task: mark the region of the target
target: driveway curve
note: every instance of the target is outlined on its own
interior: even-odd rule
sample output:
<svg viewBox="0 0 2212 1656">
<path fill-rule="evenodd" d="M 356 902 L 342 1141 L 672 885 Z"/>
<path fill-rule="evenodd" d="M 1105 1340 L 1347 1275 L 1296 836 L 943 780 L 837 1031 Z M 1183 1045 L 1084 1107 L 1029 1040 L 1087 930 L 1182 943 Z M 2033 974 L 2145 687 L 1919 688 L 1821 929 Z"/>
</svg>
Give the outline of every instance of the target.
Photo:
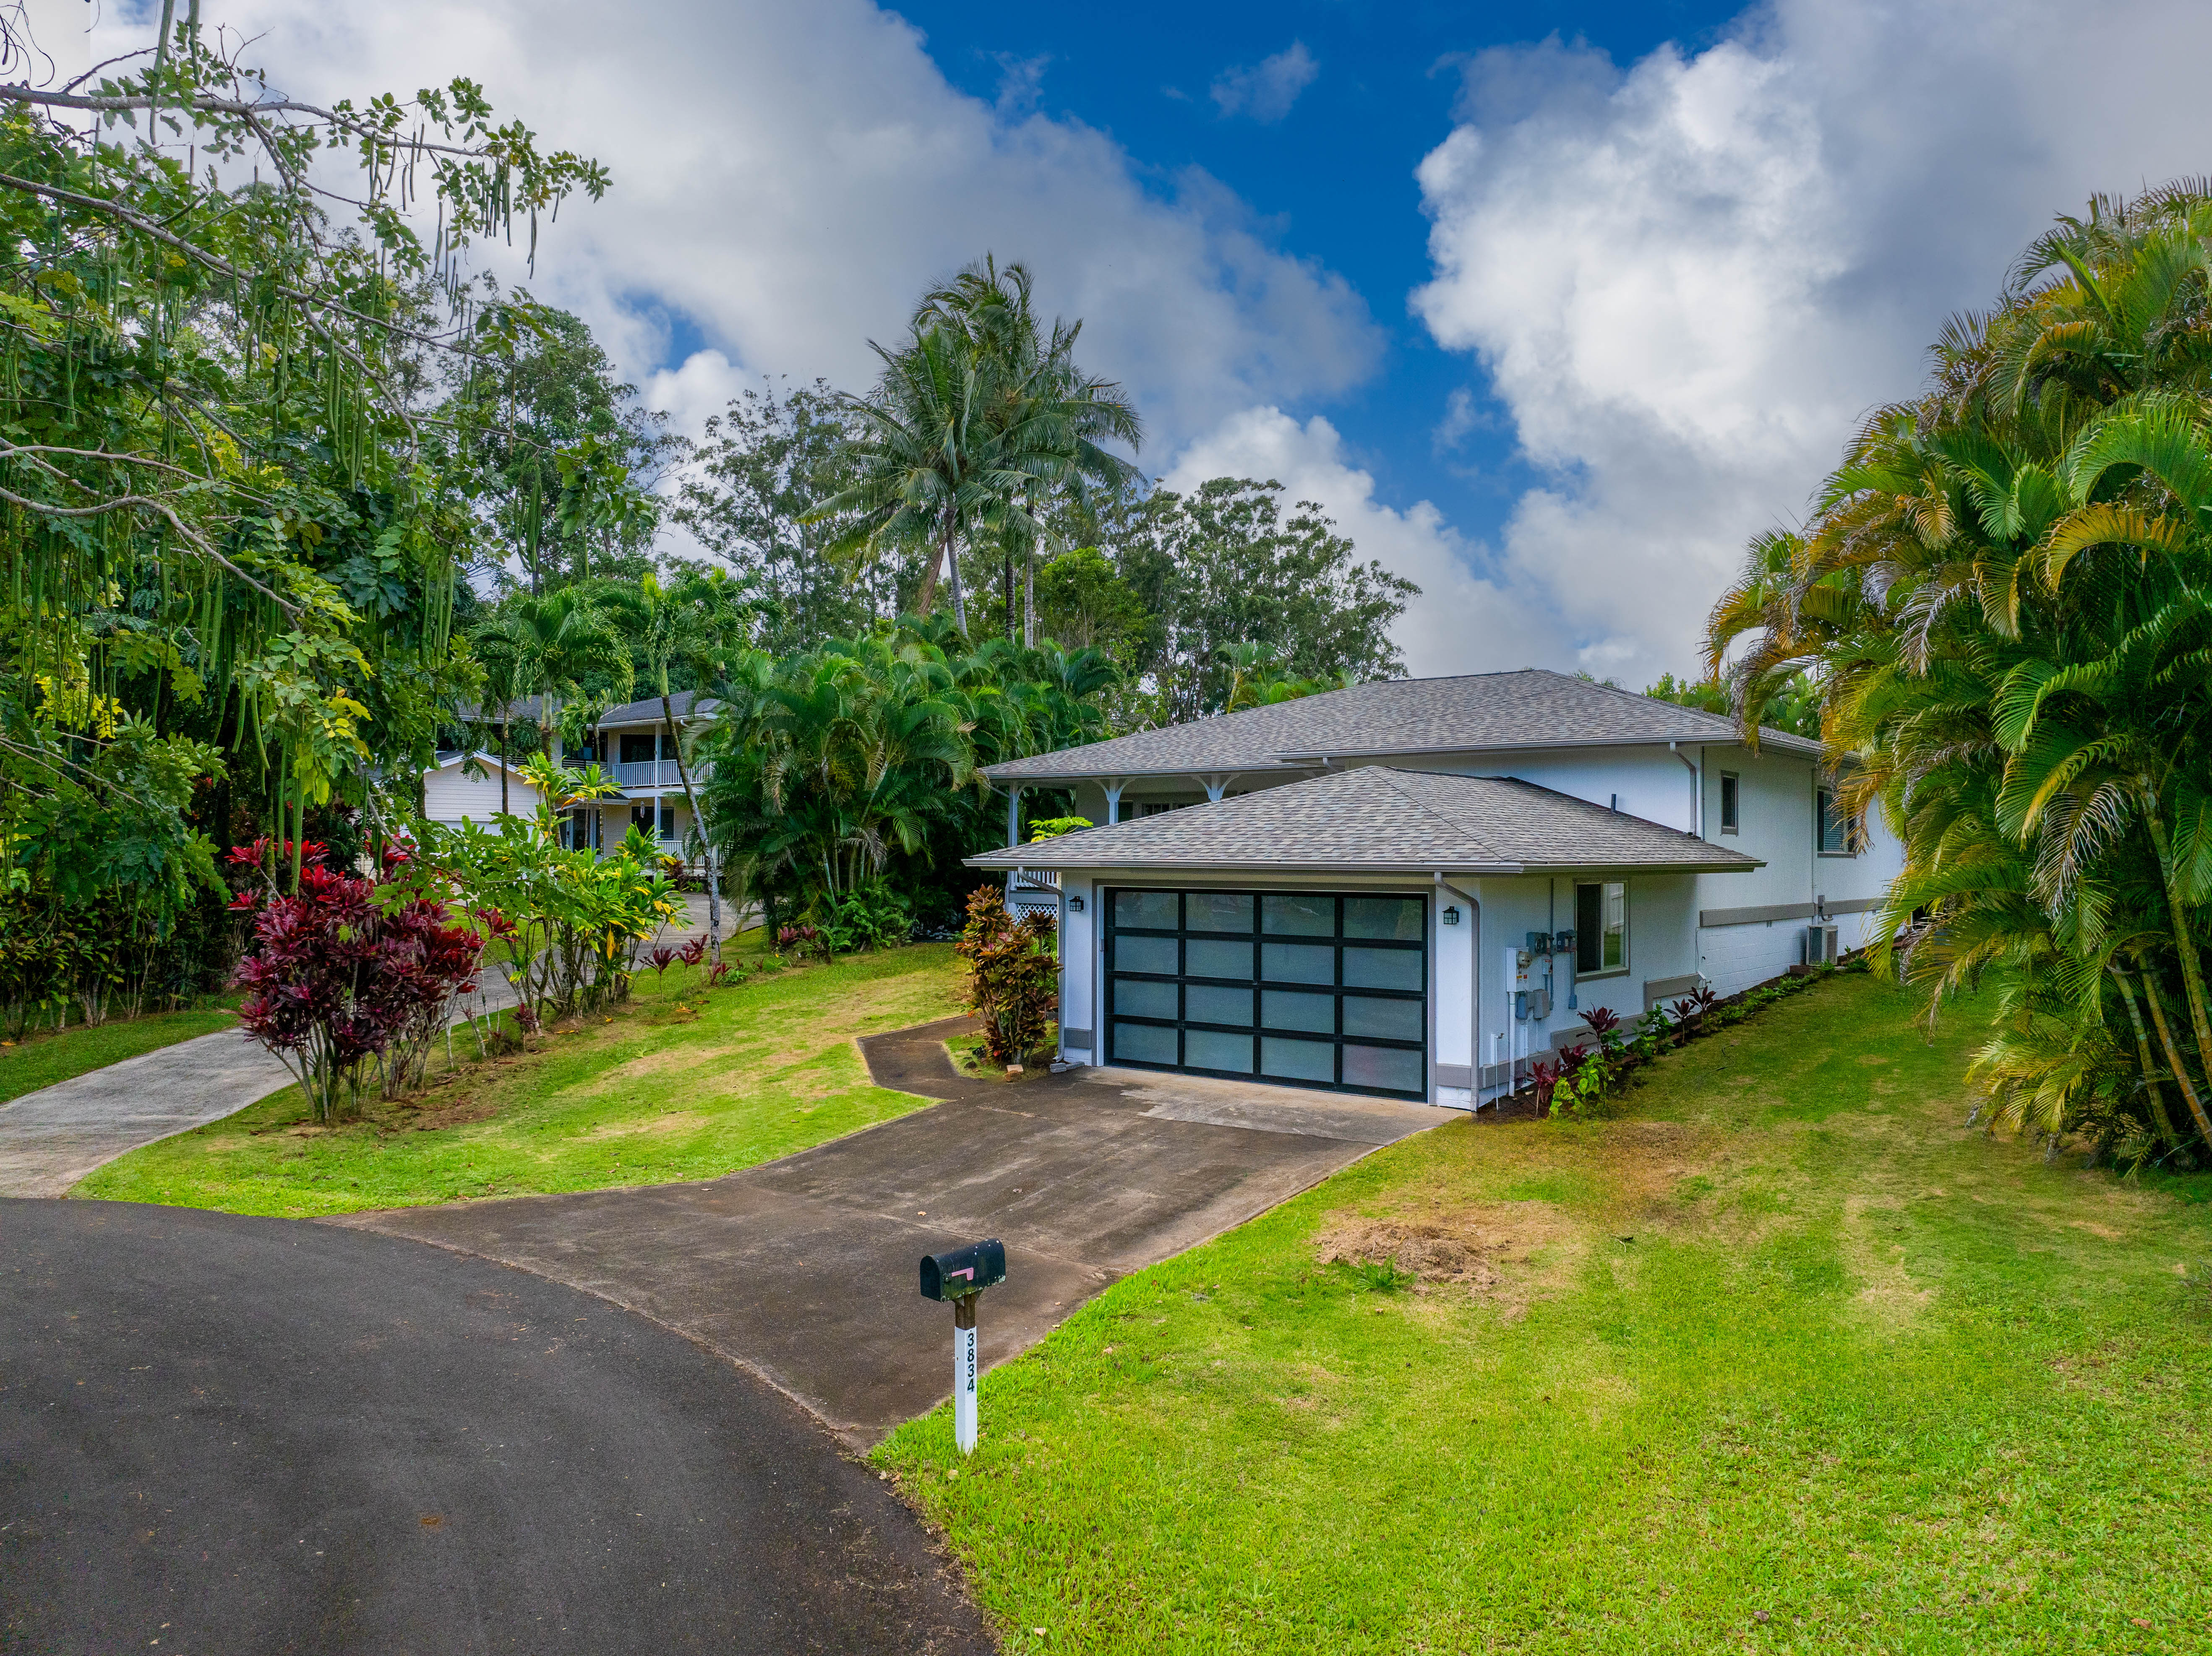
<svg viewBox="0 0 2212 1656">
<path fill-rule="evenodd" d="M 821 1428 L 781 1394 L 676 1335 L 592 1295 L 477 1259 L 361 1230 L 130 1204 L 0 1200 L 0 1651 L 211 1652 L 987 1652 L 992 1642 L 918 1523 L 872 1473 L 840 1455 Z"/>
</svg>

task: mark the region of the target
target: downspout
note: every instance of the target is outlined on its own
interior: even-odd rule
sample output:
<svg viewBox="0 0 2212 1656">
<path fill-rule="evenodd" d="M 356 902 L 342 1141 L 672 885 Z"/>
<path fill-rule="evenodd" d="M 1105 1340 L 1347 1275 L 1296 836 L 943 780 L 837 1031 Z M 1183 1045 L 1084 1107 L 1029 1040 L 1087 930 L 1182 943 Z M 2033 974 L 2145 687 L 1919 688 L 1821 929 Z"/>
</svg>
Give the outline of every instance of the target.
<svg viewBox="0 0 2212 1656">
<path fill-rule="evenodd" d="M 1668 751 L 1681 762 L 1690 773 L 1692 784 L 1692 803 L 1689 831 L 1693 837 L 1704 839 L 1703 822 L 1704 792 L 1702 784 L 1702 766 L 1703 747 L 1699 749 L 1700 757 L 1699 761 L 1693 761 L 1680 751 L 1679 741 L 1669 741 Z"/>
<path fill-rule="evenodd" d="M 1480 1013 L 1480 996 L 1482 941 L 1480 902 L 1474 895 L 1448 880 L 1442 871 L 1434 874 L 1435 886 L 1459 897 L 1468 905 L 1471 926 L 1469 1027 L 1471 1114 L 1480 1110 L 1482 1103 L 1482 1046 Z"/>
</svg>

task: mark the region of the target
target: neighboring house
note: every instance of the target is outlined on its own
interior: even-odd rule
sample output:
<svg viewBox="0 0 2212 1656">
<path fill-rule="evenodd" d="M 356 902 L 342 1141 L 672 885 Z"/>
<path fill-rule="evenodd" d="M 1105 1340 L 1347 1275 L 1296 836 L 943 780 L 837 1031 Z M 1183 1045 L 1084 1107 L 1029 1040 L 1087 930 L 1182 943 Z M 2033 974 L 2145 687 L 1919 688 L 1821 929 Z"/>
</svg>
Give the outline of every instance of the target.
<svg viewBox="0 0 2212 1656">
<path fill-rule="evenodd" d="M 617 794 L 562 811 L 562 843 L 571 847 L 605 851 L 618 845 L 634 824 L 657 839 L 665 854 L 680 855 L 691 821 L 672 738 L 666 731 L 661 701 L 656 696 L 607 709 L 585 731 L 581 742 L 564 744 L 563 762 L 574 769 L 596 763 L 619 790 Z M 498 809 L 499 786 L 496 753 L 480 755 L 489 774 L 487 806 L 485 786 L 461 779 L 437 789 L 441 800 L 458 798 L 465 786 L 466 816 L 487 822 Z M 680 732 L 712 716 L 717 702 L 683 691 L 670 697 Z M 496 739 L 501 709 L 464 707 L 462 719 Z M 542 702 L 535 696 L 517 701 L 505 713 L 510 724 L 536 723 Z M 426 815 L 435 820 L 449 820 L 429 804 L 436 779 L 450 767 L 442 755 L 440 766 L 424 775 Z M 523 802 L 509 780 L 510 809 L 526 816 L 538 808 L 534 791 Z M 703 770 L 694 765 L 690 773 L 695 789 L 703 779 Z M 519 749 L 510 756 L 517 767 L 531 756 Z M 458 779 L 460 755 L 449 766 Z"/>
<path fill-rule="evenodd" d="M 423 773 L 423 816 L 449 827 L 460 827 L 465 821 L 489 826 L 501 810 L 501 759 L 496 753 L 479 749 L 472 755 L 461 751 L 439 753 L 435 765 Z M 507 767 L 505 810 L 524 817 L 536 813 L 540 795 L 521 775 L 518 762 Z M 480 769 L 482 775 L 467 775 L 468 769 Z"/>
<path fill-rule="evenodd" d="M 1729 719 L 1546 670 L 1369 684 L 990 767 L 984 774 L 1003 787 L 1068 790 L 1095 828 L 968 859 L 1030 889 L 1057 884 L 1062 925 L 1061 1059 L 1075 1064 L 1133 1064 L 1474 1106 L 1508 1089 L 1535 1058 L 1589 1036 L 1583 1015 L 1602 1005 L 1630 1019 L 1705 982 L 1726 995 L 1827 951 L 1854 948 L 1902 858 L 1886 829 L 1844 821 L 1814 740 L 1766 731 L 1753 753 Z"/>
</svg>

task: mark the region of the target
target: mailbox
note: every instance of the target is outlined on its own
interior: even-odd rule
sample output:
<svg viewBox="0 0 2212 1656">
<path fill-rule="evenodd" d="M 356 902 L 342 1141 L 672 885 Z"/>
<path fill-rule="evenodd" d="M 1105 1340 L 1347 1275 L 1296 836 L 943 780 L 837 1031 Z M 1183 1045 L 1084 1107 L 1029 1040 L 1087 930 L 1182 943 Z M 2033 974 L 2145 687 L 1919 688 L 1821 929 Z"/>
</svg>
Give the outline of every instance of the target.
<svg viewBox="0 0 2212 1656">
<path fill-rule="evenodd" d="M 922 1258 L 920 1263 L 920 1291 L 923 1297 L 939 1301 L 961 1300 L 1005 1281 L 1006 1271 L 1005 1247 L 999 1240 L 987 1240 L 969 1246 Z"/>
</svg>

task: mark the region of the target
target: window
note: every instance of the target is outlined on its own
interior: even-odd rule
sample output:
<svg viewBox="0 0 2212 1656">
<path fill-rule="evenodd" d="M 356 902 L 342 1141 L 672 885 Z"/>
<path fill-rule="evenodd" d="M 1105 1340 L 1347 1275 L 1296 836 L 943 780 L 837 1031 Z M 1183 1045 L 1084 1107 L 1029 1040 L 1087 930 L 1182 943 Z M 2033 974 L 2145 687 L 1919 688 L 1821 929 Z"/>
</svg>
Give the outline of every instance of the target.
<svg viewBox="0 0 2212 1656">
<path fill-rule="evenodd" d="M 1738 833 L 1740 825 L 1740 782 L 1737 774 L 1723 772 L 1720 778 L 1720 830 L 1723 834 L 1732 834 Z"/>
<path fill-rule="evenodd" d="M 637 804 L 633 806 L 631 815 L 632 825 L 663 840 L 672 840 L 675 836 L 673 804 L 664 804 L 657 807 L 651 804 Z"/>
<path fill-rule="evenodd" d="M 656 759 L 656 733 L 623 733 L 620 737 L 620 762 L 626 764 L 649 762 Z"/>
<path fill-rule="evenodd" d="M 1819 854 L 1843 856 L 1857 854 L 1860 837 L 1855 825 L 1838 804 L 1832 790 L 1822 788 L 1816 791 L 1815 812 L 1816 846 Z"/>
<path fill-rule="evenodd" d="M 1627 968 L 1627 904 L 1625 882 L 1579 883 L 1576 888 L 1576 970 L 1578 977 L 1599 976 L 1625 972 Z"/>
</svg>

